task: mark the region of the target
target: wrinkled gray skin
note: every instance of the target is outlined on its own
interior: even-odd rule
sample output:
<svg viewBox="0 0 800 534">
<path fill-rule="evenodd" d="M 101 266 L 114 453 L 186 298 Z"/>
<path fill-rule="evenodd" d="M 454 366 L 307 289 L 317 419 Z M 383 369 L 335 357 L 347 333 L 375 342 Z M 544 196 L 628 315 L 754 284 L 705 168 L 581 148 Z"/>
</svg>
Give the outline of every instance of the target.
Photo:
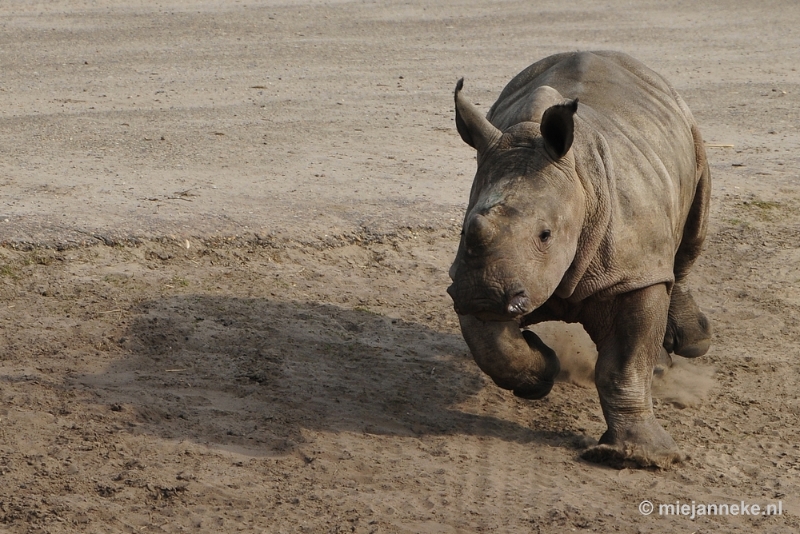
<svg viewBox="0 0 800 534">
<path fill-rule="evenodd" d="M 456 124 L 462 139 L 477 150 L 478 167 L 471 192 L 458 253 L 449 273 L 453 283 L 448 290 L 460 319 L 463 335 L 479 367 L 499 385 L 524 398 L 539 399 L 548 394 L 560 369 L 556 354 L 524 326 L 550 320 L 581 323 L 598 348 L 595 380 L 608 428 L 597 446 L 583 454 L 586 459 L 601 461 L 632 461 L 641 465 L 663 465 L 683 458 L 675 443 L 654 417 L 650 390 L 655 363 L 669 352 L 693 358 L 709 350 L 710 324 L 695 303 L 686 284 L 687 273 L 700 251 L 706 234 L 710 188 L 710 176 L 703 144 L 691 113 L 675 90 L 660 76 L 627 55 L 609 52 L 555 54 L 532 65 L 510 81 L 485 118 L 462 94 L 463 79 L 455 88 Z"/>
</svg>

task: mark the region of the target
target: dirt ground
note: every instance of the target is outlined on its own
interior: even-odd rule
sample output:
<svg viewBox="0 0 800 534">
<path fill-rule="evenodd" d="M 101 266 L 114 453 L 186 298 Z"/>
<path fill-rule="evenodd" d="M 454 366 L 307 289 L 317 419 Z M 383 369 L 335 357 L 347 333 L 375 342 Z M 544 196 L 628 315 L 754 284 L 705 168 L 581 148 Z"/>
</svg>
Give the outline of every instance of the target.
<svg viewBox="0 0 800 534">
<path fill-rule="evenodd" d="M 800 530 L 800 372 L 800 73 L 800 9 L 794 1 L 659 2 L 577 1 L 375 2 L 5 0 L 0 9 L 0 532 L 581 532 L 788 532 Z M 682 360 L 655 382 L 656 415 L 692 460 L 668 471 L 614 469 L 586 463 L 578 457 L 606 428 L 591 379 L 594 351 L 582 332 L 552 323 L 539 328 L 564 361 L 564 376 L 545 400 L 523 401 L 493 385 L 472 363 L 445 290 L 474 168 L 474 155 L 454 131 L 452 92 L 457 77 L 466 76 L 466 93 L 486 111 L 507 81 L 528 64 L 553 52 L 611 48 L 631 53 L 670 79 L 692 108 L 708 145 L 714 183 L 711 234 L 691 279 L 696 298 L 715 326 L 712 350 L 700 360 Z M 781 516 L 659 516 L 658 504 L 781 504 Z M 653 515 L 639 513 L 643 499 L 655 504 Z"/>
</svg>

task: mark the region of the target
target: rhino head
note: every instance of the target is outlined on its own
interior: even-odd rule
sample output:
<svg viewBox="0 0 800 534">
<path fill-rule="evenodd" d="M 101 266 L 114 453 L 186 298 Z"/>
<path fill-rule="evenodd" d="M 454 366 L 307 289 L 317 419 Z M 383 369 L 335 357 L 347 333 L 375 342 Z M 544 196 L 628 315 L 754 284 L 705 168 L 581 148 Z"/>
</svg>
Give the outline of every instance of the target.
<svg viewBox="0 0 800 534">
<path fill-rule="evenodd" d="M 501 132 L 461 95 L 462 79 L 455 91 L 457 129 L 463 140 L 478 151 L 478 165 L 465 218 L 458 253 L 449 273 L 453 283 L 448 289 L 458 314 L 474 316 L 485 321 L 506 321 L 519 318 L 539 307 L 555 292 L 575 256 L 585 214 L 585 199 L 570 150 L 573 141 L 574 125 L 573 116 L 577 109 L 577 100 L 563 101 L 544 109 L 540 122 L 521 122 Z"/>
<path fill-rule="evenodd" d="M 449 273 L 453 283 L 447 290 L 453 300 L 464 337 L 478 365 L 500 386 L 526 398 L 540 398 L 549 393 L 560 367 L 557 357 L 533 332 L 519 330 L 522 319 L 543 304 L 555 293 L 575 257 L 586 211 L 584 191 L 578 178 L 571 149 L 577 100 L 564 101 L 551 87 L 539 92 L 545 102 L 559 96 L 550 106 L 536 100 L 527 107 L 541 110 L 532 114 L 538 121 L 522 121 L 501 132 L 460 94 L 464 83 L 460 79 L 455 92 L 457 130 L 463 140 L 477 150 L 478 167 L 471 191 L 458 251 Z"/>
</svg>

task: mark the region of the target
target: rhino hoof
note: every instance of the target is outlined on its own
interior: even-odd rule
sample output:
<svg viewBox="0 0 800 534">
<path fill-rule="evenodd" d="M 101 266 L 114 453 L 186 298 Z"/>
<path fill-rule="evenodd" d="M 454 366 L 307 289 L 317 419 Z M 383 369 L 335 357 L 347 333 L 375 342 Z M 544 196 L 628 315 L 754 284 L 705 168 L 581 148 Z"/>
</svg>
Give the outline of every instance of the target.
<svg viewBox="0 0 800 534">
<path fill-rule="evenodd" d="M 710 347 L 710 339 L 704 339 L 693 343 L 695 344 L 682 346 L 675 350 L 675 354 L 688 358 L 695 358 L 706 354 Z"/>
<path fill-rule="evenodd" d="M 689 291 L 677 287 L 673 292 L 668 322 L 663 343 L 663 347 L 669 352 L 688 358 L 695 358 L 706 354 L 710 347 L 712 327 L 709 320 L 702 312 L 694 301 Z"/>
<path fill-rule="evenodd" d="M 581 456 L 585 460 L 618 468 L 632 467 L 665 469 L 675 464 L 681 463 L 689 459 L 687 455 L 679 450 L 671 437 L 656 420 L 654 416 L 650 415 L 641 420 L 622 425 L 614 430 L 608 429 L 599 440 L 599 444 L 586 450 Z"/>
<path fill-rule="evenodd" d="M 675 465 L 681 464 L 691 459 L 688 455 L 680 451 L 674 450 L 650 451 L 634 446 L 619 447 L 605 444 L 600 444 L 587 449 L 581 454 L 581 458 L 590 462 L 609 466 L 616 469 L 633 468 L 648 468 L 667 469 Z"/>
<path fill-rule="evenodd" d="M 555 382 L 551 381 L 541 382 L 535 384 L 522 386 L 514 389 L 513 394 L 518 397 L 529 400 L 536 400 L 541 399 L 548 395 L 552 389 Z"/>
</svg>

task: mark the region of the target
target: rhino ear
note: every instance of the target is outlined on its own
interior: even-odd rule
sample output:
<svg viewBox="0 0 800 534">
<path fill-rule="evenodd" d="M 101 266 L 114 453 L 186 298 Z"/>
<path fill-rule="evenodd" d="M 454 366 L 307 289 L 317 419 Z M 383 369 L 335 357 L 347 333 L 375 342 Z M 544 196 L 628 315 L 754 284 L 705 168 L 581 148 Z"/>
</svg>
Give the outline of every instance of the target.
<svg viewBox="0 0 800 534">
<path fill-rule="evenodd" d="M 482 152 L 503 134 L 486 119 L 474 105 L 469 102 L 460 94 L 463 87 L 463 77 L 458 82 L 454 93 L 456 115 L 455 119 L 458 132 L 463 140 L 479 152 Z"/>
<path fill-rule="evenodd" d="M 564 156 L 569 150 L 573 142 L 574 134 L 574 115 L 577 110 L 578 102 L 577 98 L 550 107 L 543 113 L 540 128 L 541 132 L 544 139 L 546 148 L 552 157 L 557 160 Z"/>
</svg>

